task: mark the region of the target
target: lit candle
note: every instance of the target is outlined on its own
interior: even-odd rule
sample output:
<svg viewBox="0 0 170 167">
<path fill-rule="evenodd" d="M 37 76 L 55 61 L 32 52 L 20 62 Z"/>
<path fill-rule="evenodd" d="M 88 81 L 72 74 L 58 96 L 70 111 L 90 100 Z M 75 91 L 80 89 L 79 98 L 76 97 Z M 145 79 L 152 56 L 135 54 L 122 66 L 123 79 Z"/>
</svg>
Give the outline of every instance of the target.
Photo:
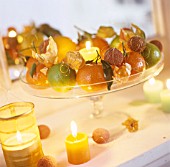
<svg viewBox="0 0 170 167">
<path fill-rule="evenodd" d="M 84 48 L 79 51 L 81 55 L 82 55 L 85 60 L 86 61 L 90 60 L 94 60 L 97 56 L 97 50 L 99 54 L 100 52 L 98 47 L 91 47 L 91 43 L 92 42 L 88 41 L 86 43 L 86 48 Z"/>
<path fill-rule="evenodd" d="M 72 134 L 68 135 L 65 141 L 67 153 L 68 161 L 69 163 L 77 165 L 80 164 L 84 163 L 90 160 L 90 154 L 88 142 L 88 136 L 86 134 L 82 133 L 77 133 L 77 126 L 75 122 L 73 120 L 71 123 L 71 128 Z"/>
<path fill-rule="evenodd" d="M 16 49 L 18 43 L 17 40 L 17 33 L 15 28 L 11 27 L 8 29 L 8 43 L 7 41 L 8 45 L 8 49 Z"/>
<path fill-rule="evenodd" d="M 161 102 L 160 101 L 160 93 L 163 88 L 163 84 L 162 81 L 158 80 L 156 80 L 153 78 L 151 78 L 151 79 L 144 83 L 143 88 L 144 93 L 146 98 L 148 102 L 155 103 Z"/>
<path fill-rule="evenodd" d="M 16 166 L 16 167 L 21 166 L 26 166 L 37 167 L 37 164 L 39 160 L 43 155 L 42 147 L 39 135 L 38 127 L 36 125 L 35 116 L 34 118 L 33 111 L 34 106 L 32 103 L 22 102 L 18 102 L 16 103 L 12 103 L 4 106 L 0 108 L 0 112 L 2 113 L 0 117 L 0 136 L 2 148 L 7 167 Z"/>
<path fill-rule="evenodd" d="M 3 152 L 6 162 L 7 166 L 11 166 L 12 164 L 16 166 L 22 166 L 23 164 L 29 166 L 36 166 L 36 164 L 35 164 L 43 155 L 43 154 L 40 141 L 39 140 L 35 134 L 31 133 L 25 133 L 23 134 L 18 131 L 17 131 L 16 135 L 12 136 L 5 141 L 4 142 L 2 146 Z"/>
<path fill-rule="evenodd" d="M 160 95 L 161 99 L 161 103 L 163 111 L 168 112 L 170 112 L 170 79 L 168 79 L 166 83 L 167 89 L 161 91 Z"/>
<path fill-rule="evenodd" d="M 8 32 L 8 36 L 11 38 L 13 38 L 17 36 L 17 34 L 15 30 L 11 30 Z"/>
</svg>

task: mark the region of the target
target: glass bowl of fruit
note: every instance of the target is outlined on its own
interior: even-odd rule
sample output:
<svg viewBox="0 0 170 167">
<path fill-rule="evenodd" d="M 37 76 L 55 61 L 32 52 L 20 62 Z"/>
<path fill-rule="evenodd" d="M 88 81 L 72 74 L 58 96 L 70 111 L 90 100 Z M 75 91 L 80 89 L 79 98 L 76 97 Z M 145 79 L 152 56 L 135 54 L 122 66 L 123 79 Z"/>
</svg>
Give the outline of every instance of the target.
<svg viewBox="0 0 170 167">
<path fill-rule="evenodd" d="M 26 68 L 21 72 L 20 76 L 21 84 L 26 91 L 35 96 L 46 98 L 64 99 L 73 98 L 89 97 L 94 103 L 94 111 L 93 116 L 98 116 L 102 111 L 102 96 L 107 94 L 133 86 L 143 82 L 160 73 L 164 65 L 163 61 L 162 46 L 159 41 L 155 40 L 149 42 L 146 40 L 145 33 L 140 28 L 133 24 L 131 28 L 122 28 L 118 34 L 109 29 L 112 33 L 114 37 L 111 43 L 109 44 L 101 37 L 94 35 L 87 38 L 83 38 L 76 44 L 68 38 L 63 36 L 55 37 L 50 37 L 47 39 L 38 47 L 38 52 L 36 48 L 32 50 L 32 54 L 26 63 Z M 105 27 L 102 27 L 99 34 L 104 31 L 104 35 L 109 30 Z M 84 45 L 89 43 L 93 46 L 91 47 Z M 68 41 L 70 45 L 66 45 Z M 96 43 L 97 40 L 101 42 Z M 67 47 L 67 49 L 63 48 Z"/>
</svg>

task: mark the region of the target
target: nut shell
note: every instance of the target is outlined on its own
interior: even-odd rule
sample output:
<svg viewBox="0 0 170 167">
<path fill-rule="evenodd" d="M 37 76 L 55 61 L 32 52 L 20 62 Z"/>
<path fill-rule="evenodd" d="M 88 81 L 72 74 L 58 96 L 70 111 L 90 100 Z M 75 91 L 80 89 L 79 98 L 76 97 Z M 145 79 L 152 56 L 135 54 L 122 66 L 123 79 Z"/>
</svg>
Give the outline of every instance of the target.
<svg viewBox="0 0 170 167">
<path fill-rule="evenodd" d="M 94 130 L 92 136 L 93 139 L 96 143 L 101 144 L 107 143 L 110 137 L 110 134 L 108 130 L 102 128 L 98 128 Z"/>
<path fill-rule="evenodd" d="M 50 128 L 48 126 L 44 125 L 40 125 L 38 126 L 40 135 L 40 139 L 46 139 L 50 134 Z"/>
<path fill-rule="evenodd" d="M 110 48 L 105 52 L 104 59 L 104 60 L 108 62 L 109 64 L 117 66 L 121 66 L 124 60 L 124 56 L 123 55 L 118 49 L 114 48 Z"/>
<path fill-rule="evenodd" d="M 138 36 L 135 36 L 131 37 L 128 41 L 128 46 L 132 51 L 139 52 L 139 53 L 143 51 L 146 47 L 146 43 L 144 39 Z"/>
<path fill-rule="evenodd" d="M 160 51 L 162 52 L 163 48 L 162 43 L 160 41 L 156 40 L 153 40 L 149 42 L 157 46 Z"/>
<path fill-rule="evenodd" d="M 54 157 L 50 156 L 44 156 L 41 158 L 40 159 L 38 162 L 37 167 L 57 167 L 58 166 L 57 163 L 56 159 Z"/>
</svg>

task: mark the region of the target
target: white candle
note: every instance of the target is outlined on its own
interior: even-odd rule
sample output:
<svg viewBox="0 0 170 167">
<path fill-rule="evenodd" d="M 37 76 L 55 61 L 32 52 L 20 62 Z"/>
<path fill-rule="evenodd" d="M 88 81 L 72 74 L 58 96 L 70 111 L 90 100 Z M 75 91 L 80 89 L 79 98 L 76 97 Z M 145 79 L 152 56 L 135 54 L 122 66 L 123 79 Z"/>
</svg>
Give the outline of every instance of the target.
<svg viewBox="0 0 170 167">
<path fill-rule="evenodd" d="M 166 83 L 167 89 L 161 91 L 160 95 L 161 99 L 161 103 L 163 111 L 168 112 L 170 112 L 170 79 L 168 79 Z"/>
<path fill-rule="evenodd" d="M 91 43 L 92 42 L 88 41 L 86 43 L 86 48 L 84 48 L 79 51 L 81 55 L 82 55 L 85 60 L 85 61 L 94 60 L 97 58 L 97 50 L 99 54 L 100 52 L 100 51 L 98 47 L 91 47 Z"/>
<path fill-rule="evenodd" d="M 144 93 L 146 98 L 148 102 L 152 103 L 156 103 L 160 102 L 160 93 L 163 89 L 163 85 L 162 81 L 158 80 L 156 80 L 153 78 L 151 78 L 151 79 L 144 83 L 143 88 Z"/>
</svg>

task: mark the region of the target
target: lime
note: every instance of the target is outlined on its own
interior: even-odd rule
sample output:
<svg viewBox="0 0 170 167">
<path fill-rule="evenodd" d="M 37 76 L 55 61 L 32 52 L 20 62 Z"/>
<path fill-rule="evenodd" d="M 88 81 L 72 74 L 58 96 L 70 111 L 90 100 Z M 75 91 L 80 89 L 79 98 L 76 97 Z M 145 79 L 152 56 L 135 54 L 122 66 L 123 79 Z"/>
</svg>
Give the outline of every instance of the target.
<svg viewBox="0 0 170 167">
<path fill-rule="evenodd" d="M 158 62 L 161 58 L 161 54 L 159 49 L 158 48 L 158 47 L 151 43 L 147 43 L 146 46 L 145 50 L 142 52 L 142 55 L 144 58 L 145 59 L 147 68 L 149 68 L 153 66 L 158 63 Z"/>
<path fill-rule="evenodd" d="M 47 75 L 48 80 L 51 87 L 55 90 L 59 92 L 65 92 L 72 89 L 72 88 L 76 83 L 76 74 L 75 70 L 71 69 L 67 64 L 63 63 L 59 63 L 59 64 L 54 65 L 48 70 Z"/>
</svg>

